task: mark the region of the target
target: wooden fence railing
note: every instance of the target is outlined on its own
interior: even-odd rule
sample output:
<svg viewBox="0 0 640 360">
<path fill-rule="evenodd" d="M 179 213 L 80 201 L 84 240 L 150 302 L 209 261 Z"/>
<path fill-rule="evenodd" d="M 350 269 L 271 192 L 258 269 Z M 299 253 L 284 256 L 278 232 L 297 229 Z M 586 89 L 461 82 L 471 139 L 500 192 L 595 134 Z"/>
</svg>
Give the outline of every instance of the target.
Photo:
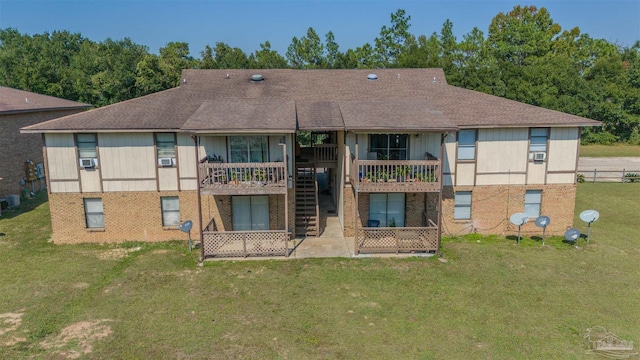
<svg viewBox="0 0 640 360">
<path fill-rule="evenodd" d="M 368 227 L 358 228 L 356 252 L 383 253 L 420 252 L 432 252 L 438 251 L 438 226 L 429 220 L 431 226 L 427 227 Z"/>
<path fill-rule="evenodd" d="M 204 257 L 238 257 L 261 256 L 288 256 L 288 232 L 285 230 L 259 230 L 255 231 L 227 231 L 223 232 L 211 231 L 203 231 L 203 241 Z"/>
<path fill-rule="evenodd" d="M 640 170 L 628 170 L 624 169 L 620 170 L 602 170 L 594 169 L 592 170 L 578 170 L 578 182 L 640 182 Z"/>
</svg>

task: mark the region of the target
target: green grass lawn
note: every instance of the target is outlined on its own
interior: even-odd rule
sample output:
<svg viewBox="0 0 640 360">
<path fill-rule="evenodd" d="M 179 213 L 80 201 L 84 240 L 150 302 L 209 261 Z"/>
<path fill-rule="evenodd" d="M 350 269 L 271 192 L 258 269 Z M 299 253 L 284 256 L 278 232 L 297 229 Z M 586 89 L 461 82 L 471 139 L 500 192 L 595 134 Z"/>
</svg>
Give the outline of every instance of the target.
<svg viewBox="0 0 640 360">
<path fill-rule="evenodd" d="M 640 145 L 584 145 L 580 147 L 580 156 L 583 157 L 640 157 Z"/>
<path fill-rule="evenodd" d="M 84 358 L 255 359 L 594 359 L 586 352 L 585 329 L 599 325 L 626 339 L 640 344 L 640 275 L 640 225 L 637 219 L 639 184 L 579 184 L 576 213 L 589 208 L 600 210 L 601 218 L 593 225 L 589 246 L 581 238 L 577 248 L 557 237 L 546 240 L 548 247 L 526 237 L 518 247 L 514 241 L 500 237 L 471 236 L 444 240 L 443 253 L 447 262 L 422 258 L 316 259 L 231 262 L 209 262 L 198 268 L 195 254 L 189 254 L 185 241 L 154 244 L 98 245 L 54 245 L 47 242 L 50 232 L 48 205 L 42 197 L 24 203 L 22 212 L 9 212 L 0 218 L 0 358 L 27 358 L 62 359 L 79 355 Z M 577 219 L 576 226 L 586 232 L 586 226 Z"/>
</svg>

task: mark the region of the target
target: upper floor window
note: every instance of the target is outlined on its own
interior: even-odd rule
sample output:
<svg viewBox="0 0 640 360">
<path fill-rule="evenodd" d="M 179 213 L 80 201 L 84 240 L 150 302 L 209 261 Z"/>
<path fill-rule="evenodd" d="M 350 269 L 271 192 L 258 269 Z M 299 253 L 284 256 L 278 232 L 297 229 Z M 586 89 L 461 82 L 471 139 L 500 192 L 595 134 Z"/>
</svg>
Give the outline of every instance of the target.
<svg viewBox="0 0 640 360">
<path fill-rule="evenodd" d="M 230 156 L 230 163 L 243 163 L 268 162 L 268 141 L 266 136 L 229 136 Z"/>
<path fill-rule="evenodd" d="M 96 134 L 91 133 L 86 134 L 76 134 L 76 141 L 77 145 L 79 162 L 81 167 L 88 168 L 93 168 L 97 166 L 97 138 Z"/>
<path fill-rule="evenodd" d="M 465 129 L 458 132 L 458 145 L 457 160 L 475 160 L 476 135 L 476 129 Z"/>
<path fill-rule="evenodd" d="M 171 166 L 175 165 L 176 151 L 176 138 L 174 133 L 157 133 L 155 135 L 158 164 L 162 166 Z"/>
<path fill-rule="evenodd" d="M 372 134 L 370 137 L 369 151 L 377 153 L 377 160 L 407 160 L 408 156 L 408 134 Z"/>
<path fill-rule="evenodd" d="M 535 160 L 544 160 L 546 157 L 547 148 L 547 144 L 549 136 L 549 128 L 531 128 L 530 131 L 530 146 L 529 144 L 530 159 Z"/>
</svg>

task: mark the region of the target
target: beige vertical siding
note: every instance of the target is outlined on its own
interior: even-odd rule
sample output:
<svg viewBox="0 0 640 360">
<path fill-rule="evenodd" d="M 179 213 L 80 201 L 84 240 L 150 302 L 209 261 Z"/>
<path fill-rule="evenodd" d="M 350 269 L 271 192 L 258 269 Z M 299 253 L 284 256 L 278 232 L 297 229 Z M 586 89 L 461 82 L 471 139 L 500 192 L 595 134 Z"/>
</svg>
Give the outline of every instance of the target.
<svg viewBox="0 0 640 360">
<path fill-rule="evenodd" d="M 477 157 L 477 171 L 480 173 L 492 173 L 525 172 L 527 168 L 528 150 L 528 128 L 503 128 L 501 129 L 479 129 L 478 134 Z"/>
<path fill-rule="evenodd" d="M 526 179 L 526 175 L 523 173 L 502 173 L 498 174 L 489 174 L 477 175 L 476 181 L 476 185 L 480 186 L 483 185 L 521 185 L 525 184 Z"/>
<path fill-rule="evenodd" d="M 46 134 L 45 139 L 48 163 L 48 176 L 51 181 L 60 180 L 65 180 L 78 179 L 78 167 L 79 167 L 77 155 L 75 147 L 73 134 Z"/>
<path fill-rule="evenodd" d="M 198 163 L 196 160 L 195 149 L 195 145 L 193 139 L 187 134 L 177 134 L 177 139 L 178 151 L 177 155 L 179 170 L 179 174 L 180 178 L 196 178 L 197 174 L 196 174 Z M 190 190 L 196 190 L 195 189 L 188 189 Z"/>
<path fill-rule="evenodd" d="M 527 184 L 544 184 L 546 180 L 546 173 L 545 168 L 546 164 L 543 162 L 528 162 Z"/>
<path fill-rule="evenodd" d="M 174 191 L 178 190 L 178 179 L 177 175 L 178 169 L 174 167 L 168 167 L 164 168 L 158 168 L 158 181 L 159 191 Z"/>
<path fill-rule="evenodd" d="M 50 181 L 50 193 L 80 193 L 79 183 L 78 181 Z"/>
<path fill-rule="evenodd" d="M 98 169 L 81 169 L 80 172 L 81 184 L 82 188 L 82 192 L 100 192 L 101 190 L 100 178 L 100 174 Z"/>
<path fill-rule="evenodd" d="M 457 165 L 456 176 L 456 185 L 461 186 L 474 185 L 475 171 L 475 163 L 460 163 Z"/>
<path fill-rule="evenodd" d="M 443 178 L 445 186 L 452 186 L 455 182 L 455 173 L 456 151 L 457 145 L 455 132 L 447 135 L 445 139 L 443 159 Z"/>
<path fill-rule="evenodd" d="M 152 133 L 118 133 L 116 134 L 99 134 L 98 139 L 100 150 L 100 165 L 103 179 L 107 180 L 120 179 L 155 179 L 157 163 L 154 151 L 154 141 Z M 155 190 L 155 184 L 152 189 L 145 187 L 146 190 Z"/>
<path fill-rule="evenodd" d="M 109 180 L 103 180 L 103 192 L 126 192 L 149 191 L 156 191 L 157 188 L 155 179 L 149 180 L 131 179 L 133 180 L 115 180 L 117 181 Z"/>
<path fill-rule="evenodd" d="M 409 148 L 410 160 L 422 160 L 426 159 L 425 155 L 427 151 L 428 152 L 435 157 L 440 158 L 440 133 L 422 133 L 418 134 L 409 134 Z"/>
<path fill-rule="evenodd" d="M 555 174 L 547 174 L 547 184 L 571 184 L 575 183 L 576 178 L 576 174 L 574 173 L 559 173 Z"/>
<path fill-rule="evenodd" d="M 550 130 L 548 156 L 547 155 L 548 171 L 575 171 L 576 165 L 577 150 L 579 138 L 579 132 L 578 128 L 551 128 Z"/>
</svg>

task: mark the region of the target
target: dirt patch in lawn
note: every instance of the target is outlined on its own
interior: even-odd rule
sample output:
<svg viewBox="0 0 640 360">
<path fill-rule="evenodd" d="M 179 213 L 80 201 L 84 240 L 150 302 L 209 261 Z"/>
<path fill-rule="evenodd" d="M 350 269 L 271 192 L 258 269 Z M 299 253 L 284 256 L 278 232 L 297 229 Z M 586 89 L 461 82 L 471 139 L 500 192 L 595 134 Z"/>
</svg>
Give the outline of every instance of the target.
<svg viewBox="0 0 640 360">
<path fill-rule="evenodd" d="M 101 260 L 117 260 L 125 258 L 128 254 L 132 252 L 139 251 L 141 247 L 137 247 L 133 248 L 116 248 L 104 251 L 97 253 L 97 257 Z"/>
<path fill-rule="evenodd" d="M 17 331 L 22 322 L 23 313 L 5 313 L 0 315 L 0 337 L 4 337 L 5 334 L 9 336 L 6 340 L 4 339 L 0 339 L 0 346 L 11 346 L 19 342 L 27 341 L 25 337 L 16 336 L 10 333 Z"/>
<path fill-rule="evenodd" d="M 111 327 L 107 323 L 112 320 L 102 319 L 100 320 L 79 322 L 71 325 L 65 328 L 55 337 L 43 341 L 39 344 L 45 349 L 53 349 L 56 355 L 72 359 L 78 358 L 92 352 L 94 342 L 98 341 L 109 336 L 112 332 Z"/>
</svg>

